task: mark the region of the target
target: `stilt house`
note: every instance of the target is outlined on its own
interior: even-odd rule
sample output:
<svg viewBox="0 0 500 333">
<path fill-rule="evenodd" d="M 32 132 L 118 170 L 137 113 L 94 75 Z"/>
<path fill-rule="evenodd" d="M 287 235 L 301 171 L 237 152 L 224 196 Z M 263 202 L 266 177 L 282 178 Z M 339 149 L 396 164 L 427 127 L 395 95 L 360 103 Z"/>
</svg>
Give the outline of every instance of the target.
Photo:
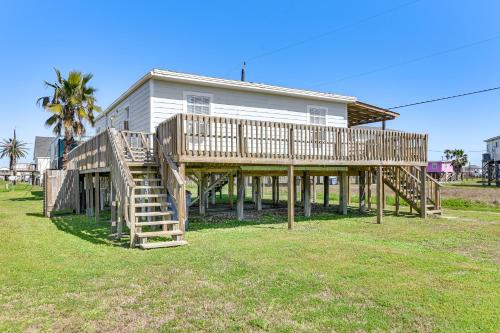
<svg viewBox="0 0 500 333">
<path fill-rule="evenodd" d="M 199 194 L 189 203 L 202 215 L 206 213 L 210 193 L 226 184 L 228 189 L 227 208 L 233 210 L 236 218 L 244 220 L 245 177 L 255 178 L 255 209 L 261 210 L 262 177 L 272 177 L 272 203 L 279 202 L 278 177 L 288 177 L 286 202 L 288 209 L 288 227 L 293 229 L 296 199 L 296 180 L 301 178 L 303 215 L 311 216 L 311 177 L 323 177 L 325 206 L 329 205 L 329 177 L 337 176 L 340 186 L 339 214 L 347 214 L 348 176 L 359 176 L 359 210 L 366 211 L 371 203 L 370 183 L 375 180 L 377 198 L 383 197 L 384 186 L 396 193 L 397 210 L 402 197 L 414 212 L 424 217 L 428 214 L 440 212 L 439 184 L 427 175 L 427 135 L 369 128 L 355 128 L 359 125 L 391 120 L 400 115 L 395 112 L 358 101 L 355 97 L 248 82 L 208 77 L 155 69 L 146 74 L 119 97 L 96 120 L 97 135 L 70 151 L 70 168 L 65 173 L 65 179 L 51 189 L 51 208 L 67 208 L 97 216 L 106 199 L 112 204 L 111 220 L 117 234 L 129 234 L 131 247 L 149 248 L 185 245 L 186 185 L 189 179 L 197 183 Z M 380 224 L 383 214 L 383 201 L 378 199 L 376 221 Z M 158 237 L 172 237 L 169 241 L 153 242 Z"/>
</svg>

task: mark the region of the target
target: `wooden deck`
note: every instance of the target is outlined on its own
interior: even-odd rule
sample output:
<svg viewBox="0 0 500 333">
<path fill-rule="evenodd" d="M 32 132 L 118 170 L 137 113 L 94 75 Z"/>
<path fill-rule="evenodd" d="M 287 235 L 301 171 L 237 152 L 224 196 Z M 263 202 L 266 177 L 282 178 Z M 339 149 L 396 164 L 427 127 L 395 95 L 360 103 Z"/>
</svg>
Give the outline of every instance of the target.
<svg viewBox="0 0 500 333">
<path fill-rule="evenodd" d="M 157 136 L 159 141 L 171 155 L 174 161 L 188 163 L 192 162 L 213 163 L 276 165 L 312 165 L 365 166 L 388 165 L 422 166 L 427 165 L 427 135 L 411 133 L 360 128 L 343 128 L 258 121 L 183 114 L 179 114 L 159 124 L 157 131 Z"/>
<path fill-rule="evenodd" d="M 158 234 L 172 237 L 172 241 L 159 243 L 155 247 L 181 245 L 186 213 L 186 184 L 189 179 L 197 184 L 199 189 L 196 200 L 201 215 L 205 214 L 207 206 L 215 203 L 215 191 L 227 184 L 229 201 L 227 209 L 234 209 L 237 219 L 244 220 L 244 198 L 246 178 L 251 177 L 256 209 L 261 210 L 262 177 L 272 177 L 273 191 L 273 202 L 278 200 L 278 176 L 288 177 L 288 227 L 293 228 L 295 203 L 298 202 L 297 181 L 300 176 L 302 203 L 305 217 L 311 216 L 310 191 L 312 178 L 323 176 L 325 198 L 329 197 L 329 176 L 338 176 L 340 197 L 338 208 L 339 214 L 347 214 L 350 176 L 359 176 L 360 212 L 368 211 L 371 206 L 370 184 L 375 176 L 377 187 L 376 197 L 385 197 L 384 187 L 388 186 L 396 192 L 396 211 L 399 211 L 399 197 L 408 202 L 414 211 L 424 218 L 430 213 L 440 213 L 440 185 L 424 172 L 427 165 L 427 135 L 365 128 L 342 128 L 257 121 L 184 114 L 179 114 L 161 123 L 154 134 L 110 129 L 95 136 L 72 150 L 69 155 L 69 169 L 78 172 L 80 181 L 70 196 L 74 202 L 66 205 L 76 211 L 83 211 L 78 201 L 85 202 L 86 211 L 98 218 L 100 201 L 100 176 L 109 177 L 112 217 L 112 224 L 120 237 L 124 224 L 130 229 L 130 245 L 147 249 L 147 238 Z M 383 200 L 377 200 L 377 223 L 381 223 L 383 214 Z M 153 222 L 163 229 L 144 232 L 143 228 L 149 227 Z M 173 211 L 178 216 L 174 221 L 164 221 L 164 215 L 173 216 Z M 236 183 L 236 206 L 232 206 Z M 149 221 L 152 215 L 160 219 Z M 328 200 L 323 204 L 328 207 Z"/>
</svg>

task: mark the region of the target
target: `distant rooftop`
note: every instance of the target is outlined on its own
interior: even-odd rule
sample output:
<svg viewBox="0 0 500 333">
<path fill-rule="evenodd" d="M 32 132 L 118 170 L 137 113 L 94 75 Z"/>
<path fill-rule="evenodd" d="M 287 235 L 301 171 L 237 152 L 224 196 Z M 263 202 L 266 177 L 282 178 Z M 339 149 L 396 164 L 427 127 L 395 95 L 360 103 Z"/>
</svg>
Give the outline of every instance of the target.
<svg viewBox="0 0 500 333">
<path fill-rule="evenodd" d="M 484 142 L 488 142 L 493 141 L 500 139 L 500 135 L 498 136 L 496 136 L 486 140 L 484 140 Z"/>
</svg>

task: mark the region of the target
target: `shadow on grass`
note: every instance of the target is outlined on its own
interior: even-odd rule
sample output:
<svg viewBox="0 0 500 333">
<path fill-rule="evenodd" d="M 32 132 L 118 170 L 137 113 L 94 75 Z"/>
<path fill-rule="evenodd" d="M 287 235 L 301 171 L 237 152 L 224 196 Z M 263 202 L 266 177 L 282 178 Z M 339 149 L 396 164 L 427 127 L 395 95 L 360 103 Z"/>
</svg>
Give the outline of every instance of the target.
<svg viewBox="0 0 500 333">
<path fill-rule="evenodd" d="M 43 199 L 43 191 L 41 190 L 34 190 L 30 191 L 26 191 L 25 195 L 24 197 L 20 197 L 8 199 L 11 201 L 42 201 Z"/>
<path fill-rule="evenodd" d="M 102 213 L 99 220 L 97 222 L 94 217 L 90 217 L 83 215 L 77 215 L 69 213 L 64 214 L 58 214 L 50 219 L 59 230 L 70 234 L 92 243 L 102 245 L 122 247 L 128 247 L 129 241 L 123 238 L 119 240 L 115 239 L 111 232 L 111 226 L 109 222 L 110 218 L 109 213 Z"/>
<path fill-rule="evenodd" d="M 286 207 L 281 207 L 266 211 L 256 212 L 255 209 L 249 209 L 245 211 L 245 215 L 250 217 L 242 221 L 237 220 L 234 211 L 217 211 L 212 214 L 208 211 L 207 215 L 203 217 L 196 214 L 189 215 L 189 231 L 198 231 L 208 229 L 220 229 L 235 228 L 247 226 L 259 226 L 265 228 L 276 229 L 280 229 L 287 224 L 287 214 Z M 295 222 L 299 223 L 307 221 L 332 221 L 350 219 L 354 218 L 357 219 L 369 217 L 372 218 L 362 223 L 376 224 L 376 211 L 361 213 L 355 207 L 349 207 L 347 216 L 337 213 L 336 207 L 331 207 L 325 210 L 317 205 L 313 211 L 311 217 L 307 218 L 303 216 L 303 209 L 299 207 L 295 211 Z M 408 212 L 400 212 L 398 216 L 402 217 L 415 218 L 419 216 L 412 214 Z M 384 211 L 384 216 L 396 216 L 394 211 Z"/>
</svg>

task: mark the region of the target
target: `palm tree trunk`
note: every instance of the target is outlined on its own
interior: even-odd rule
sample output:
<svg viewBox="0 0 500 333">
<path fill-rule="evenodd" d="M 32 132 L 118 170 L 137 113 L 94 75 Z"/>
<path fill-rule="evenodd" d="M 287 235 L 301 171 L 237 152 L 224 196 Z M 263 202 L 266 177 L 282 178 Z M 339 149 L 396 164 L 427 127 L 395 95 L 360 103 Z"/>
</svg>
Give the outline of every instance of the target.
<svg viewBox="0 0 500 333">
<path fill-rule="evenodd" d="M 15 171 L 16 165 L 16 160 L 14 156 L 10 156 L 9 167 L 12 171 L 12 174 L 15 178 L 16 174 L 16 169 Z M 14 178 L 13 184 L 15 185 L 16 183 L 16 179 Z"/>
<path fill-rule="evenodd" d="M 65 137 L 64 142 L 63 161 L 63 169 L 66 170 L 67 170 L 68 164 L 68 156 L 72 146 L 74 142 L 74 138 L 72 136 L 70 137 Z"/>
</svg>

